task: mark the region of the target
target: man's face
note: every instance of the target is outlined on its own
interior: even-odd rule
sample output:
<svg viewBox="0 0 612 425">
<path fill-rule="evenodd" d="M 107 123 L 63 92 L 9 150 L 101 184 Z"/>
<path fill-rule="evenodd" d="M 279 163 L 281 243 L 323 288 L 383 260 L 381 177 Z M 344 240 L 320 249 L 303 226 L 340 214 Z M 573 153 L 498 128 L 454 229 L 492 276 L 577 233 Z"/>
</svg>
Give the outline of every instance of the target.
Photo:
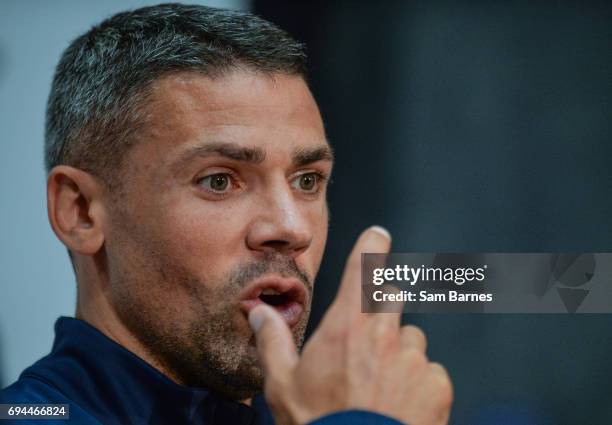
<svg viewBox="0 0 612 425">
<path fill-rule="evenodd" d="M 146 110 L 146 123 L 138 133 L 138 142 L 127 152 L 121 196 L 110 210 L 111 228 L 105 239 L 111 302 L 125 326 L 134 334 L 162 367 L 184 384 L 211 388 L 237 399 L 247 398 L 260 390 L 263 380 L 247 318 L 248 310 L 262 301 L 273 305 L 287 320 L 299 345 L 302 340 L 310 309 L 313 281 L 320 264 L 327 235 L 326 182 L 331 172 L 331 156 L 318 109 L 302 77 L 260 74 L 246 71 L 238 71 L 213 79 L 194 73 L 183 73 L 164 77 L 155 83 Z"/>
</svg>

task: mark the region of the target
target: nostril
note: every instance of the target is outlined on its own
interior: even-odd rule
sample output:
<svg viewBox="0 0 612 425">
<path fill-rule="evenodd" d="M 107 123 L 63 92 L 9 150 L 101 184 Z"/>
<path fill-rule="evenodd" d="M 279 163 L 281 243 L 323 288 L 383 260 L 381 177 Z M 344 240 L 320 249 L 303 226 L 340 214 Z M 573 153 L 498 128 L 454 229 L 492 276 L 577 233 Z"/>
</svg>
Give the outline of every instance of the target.
<svg viewBox="0 0 612 425">
<path fill-rule="evenodd" d="M 271 240 L 263 243 L 263 246 L 266 247 L 276 250 L 282 250 L 287 248 L 290 244 L 288 241 L 280 240 Z"/>
</svg>

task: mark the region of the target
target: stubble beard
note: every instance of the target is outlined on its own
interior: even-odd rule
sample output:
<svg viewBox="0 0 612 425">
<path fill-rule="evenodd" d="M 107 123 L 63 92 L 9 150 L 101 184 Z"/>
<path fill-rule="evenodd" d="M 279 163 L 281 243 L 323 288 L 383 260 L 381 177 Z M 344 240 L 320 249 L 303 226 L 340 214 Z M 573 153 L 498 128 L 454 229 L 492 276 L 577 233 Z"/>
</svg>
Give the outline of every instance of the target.
<svg viewBox="0 0 612 425">
<path fill-rule="evenodd" d="M 148 278 L 146 284 L 123 273 L 130 283 L 118 286 L 126 289 L 115 297 L 117 312 L 122 322 L 138 339 L 164 371 L 181 384 L 191 387 L 207 388 L 233 400 L 245 400 L 262 391 L 264 376 L 258 359 L 253 335 L 237 305 L 239 292 L 254 279 L 267 273 L 277 273 L 284 277 L 296 277 L 303 283 L 309 293 L 307 305 L 299 322 L 291 330 L 298 350 L 302 346 L 312 299 L 312 279 L 298 267 L 292 258 L 277 255 L 267 257 L 263 260 L 237 266 L 223 278 L 205 282 L 174 264 L 164 261 L 156 261 L 156 284 L 162 285 L 161 296 L 166 291 L 185 291 L 189 300 L 188 306 L 179 311 L 171 304 L 172 292 L 166 292 L 166 297 L 147 297 L 147 288 L 153 282 Z"/>
</svg>

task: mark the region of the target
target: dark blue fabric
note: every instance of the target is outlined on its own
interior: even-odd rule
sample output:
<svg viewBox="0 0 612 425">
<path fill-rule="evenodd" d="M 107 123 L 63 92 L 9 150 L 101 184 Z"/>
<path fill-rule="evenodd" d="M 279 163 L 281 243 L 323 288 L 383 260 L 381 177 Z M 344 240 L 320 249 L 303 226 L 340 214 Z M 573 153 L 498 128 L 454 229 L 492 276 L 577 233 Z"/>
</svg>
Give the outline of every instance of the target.
<svg viewBox="0 0 612 425">
<path fill-rule="evenodd" d="M 70 420 L 44 421 L 46 425 L 61 425 L 77 424 L 82 425 L 173 424 L 273 425 L 274 421 L 263 397 L 255 397 L 251 407 L 225 398 L 204 388 L 189 388 L 176 384 L 138 357 L 110 339 L 90 325 L 78 319 L 62 317 L 55 324 L 55 339 L 51 353 L 24 371 L 16 382 L 0 392 L 0 403 L 37 403 L 70 404 Z M 353 411 L 329 416 L 314 422 L 318 425 L 363 424 L 397 424 L 378 415 Z M 3 424 L 28 424 L 28 420 L 2 421 Z"/>
<path fill-rule="evenodd" d="M 391 418 L 367 411 L 357 410 L 350 410 L 328 415 L 310 423 L 310 425 L 403 425 L 399 422 Z"/>
</svg>

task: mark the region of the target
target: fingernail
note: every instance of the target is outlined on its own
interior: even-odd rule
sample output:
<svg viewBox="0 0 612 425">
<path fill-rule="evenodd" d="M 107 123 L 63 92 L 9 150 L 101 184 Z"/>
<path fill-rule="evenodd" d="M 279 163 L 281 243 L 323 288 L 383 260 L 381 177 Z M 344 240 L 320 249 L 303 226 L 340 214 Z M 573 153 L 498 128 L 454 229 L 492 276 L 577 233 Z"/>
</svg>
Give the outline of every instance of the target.
<svg viewBox="0 0 612 425">
<path fill-rule="evenodd" d="M 265 318 L 265 313 L 261 310 L 263 309 L 259 308 L 256 307 L 250 311 L 248 318 L 249 324 L 254 333 L 258 332 L 262 325 Z"/>
<path fill-rule="evenodd" d="M 370 230 L 377 232 L 385 237 L 390 240 L 391 240 L 391 236 L 388 230 L 379 225 L 375 225 L 371 227 L 370 226 Z"/>
</svg>

